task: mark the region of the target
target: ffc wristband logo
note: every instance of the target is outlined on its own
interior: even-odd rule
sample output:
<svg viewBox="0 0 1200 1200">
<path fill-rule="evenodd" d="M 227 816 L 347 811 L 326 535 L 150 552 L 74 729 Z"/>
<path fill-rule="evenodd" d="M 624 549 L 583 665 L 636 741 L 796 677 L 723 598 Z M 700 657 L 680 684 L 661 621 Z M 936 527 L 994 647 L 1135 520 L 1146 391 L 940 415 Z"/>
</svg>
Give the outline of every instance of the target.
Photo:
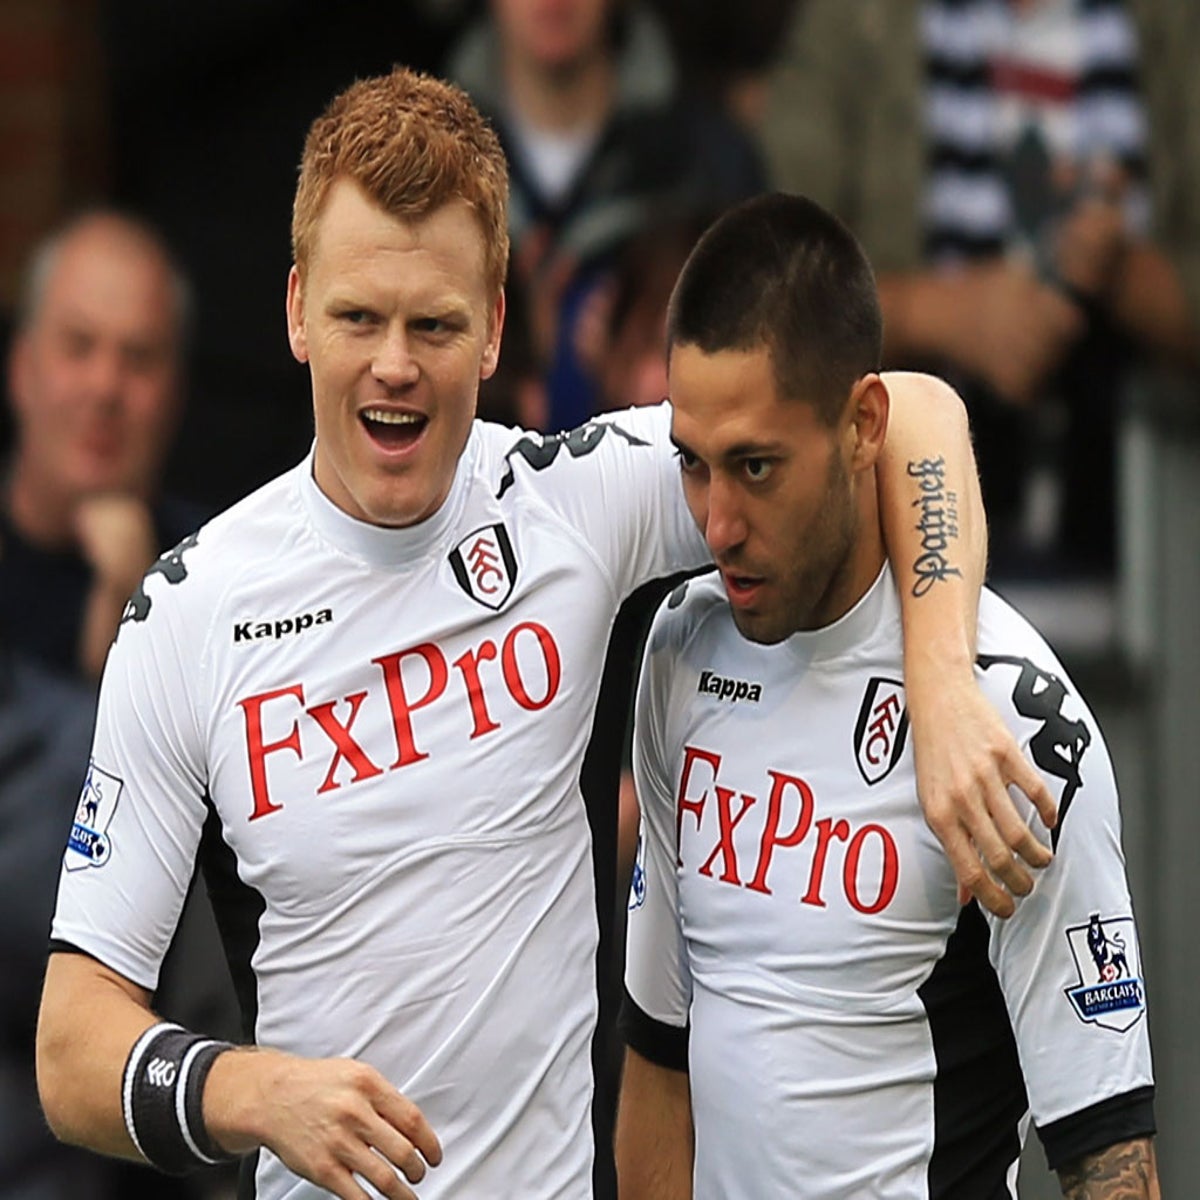
<svg viewBox="0 0 1200 1200">
<path fill-rule="evenodd" d="M 498 611 L 510 597 L 518 573 L 517 562 L 506 528 L 501 522 L 477 529 L 462 539 L 450 553 L 449 560 L 458 583 L 468 595 L 486 607 Z"/>
<path fill-rule="evenodd" d="M 1101 918 L 1099 913 L 1091 913 L 1088 924 L 1067 928 L 1066 934 L 1078 974 L 1078 984 L 1063 990 L 1081 1020 L 1124 1033 L 1135 1024 L 1145 1011 L 1144 983 L 1141 974 L 1136 928 L 1132 916 Z"/>
<path fill-rule="evenodd" d="M 64 859 L 65 869 L 72 871 L 90 867 L 102 867 L 111 858 L 112 844 L 107 832 L 123 789 L 123 780 L 99 768 L 91 760 L 73 823 Z"/>
</svg>

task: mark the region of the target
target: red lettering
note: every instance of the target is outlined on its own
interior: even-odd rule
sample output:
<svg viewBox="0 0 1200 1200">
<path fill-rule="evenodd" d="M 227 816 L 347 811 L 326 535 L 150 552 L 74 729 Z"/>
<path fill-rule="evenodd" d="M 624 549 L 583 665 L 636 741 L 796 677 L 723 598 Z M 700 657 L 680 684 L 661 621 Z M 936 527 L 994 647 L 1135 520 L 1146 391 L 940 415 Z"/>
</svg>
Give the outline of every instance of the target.
<svg viewBox="0 0 1200 1200">
<path fill-rule="evenodd" d="M 761 842 L 759 857 L 754 879 L 747 886 L 751 889 L 767 894 L 772 894 L 766 882 L 772 856 L 777 846 L 791 847 L 800 843 L 806 835 L 812 819 L 814 799 L 809 785 L 801 779 L 769 770 L 773 785 L 768 801 L 768 811 Z M 778 836 L 784 792 L 788 786 L 794 787 L 800 795 L 800 807 L 794 829 L 784 837 Z"/>
<path fill-rule="evenodd" d="M 530 711 L 537 711 L 547 706 L 557 693 L 561 679 L 561 663 L 557 647 L 551 634 L 546 628 L 535 622 L 525 622 L 516 626 L 505 638 L 502 649 L 502 663 L 503 675 L 509 691 L 518 704 Z M 546 692 L 541 700 L 534 700 L 529 694 L 522 679 L 516 653 L 516 641 L 519 634 L 527 631 L 534 634 L 540 647 L 546 670 Z"/>
<path fill-rule="evenodd" d="M 345 725 L 340 724 L 333 712 L 336 702 L 330 702 L 310 707 L 307 711 L 335 744 L 335 753 L 323 782 L 317 790 L 318 795 L 341 787 L 335 780 L 335 773 L 340 762 L 344 758 L 354 771 L 352 783 L 383 774 L 382 769 L 374 764 L 349 732 L 367 692 L 361 691 L 345 697 L 350 709 Z"/>
<path fill-rule="evenodd" d="M 877 824 L 867 824 L 857 831 L 848 848 L 843 871 L 843 880 L 846 896 L 855 909 L 865 914 L 877 913 L 888 906 L 894 897 L 898 882 L 899 867 L 897 847 L 890 833 L 883 827 Z M 875 901 L 869 905 L 862 903 L 858 890 L 858 869 L 864 843 L 869 834 L 879 835 L 882 848 L 882 866 L 879 892 Z"/>
<path fill-rule="evenodd" d="M 733 834 L 738 824 L 756 801 L 756 796 L 741 793 L 742 804 L 736 816 L 732 815 L 731 802 L 736 792 L 714 783 L 714 788 L 718 802 L 719 842 L 700 869 L 701 874 L 711 876 L 713 863 L 718 854 L 722 855 L 724 866 L 720 881 L 740 886 L 741 881 L 737 871 L 736 852 L 733 841 Z"/>
<path fill-rule="evenodd" d="M 677 797 L 677 865 L 682 865 L 682 859 L 678 856 L 680 845 L 682 818 L 685 810 L 694 813 L 698 830 L 701 823 L 704 804 L 707 798 L 706 790 L 697 801 L 687 798 L 687 789 L 694 763 L 698 760 L 706 762 L 712 769 L 714 778 L 719 770 L 721 761 L 720 756 L 710 752 L 690 746 L 684 746 L 684 763 L 681 773 Z"/>
<path fill-rule="evenodd" d="M 301 683 L 257 695 L 238 702 L 244 710 L 249 766 L 254 806 L 249 819 L 254 820 L 280 809 L 282 805 L 270 801 L 265 761 L 267 754 L 287 748 L 299 758 L 303 758 L 300 742 L 298 724 L 293 720 L 290 732 L 282 739 L 269 743 L 264 742 L 262 722 L 262 708 L 267 702 L 291 695 L 302 705 L 305 701 Z"/>
<path fill-rule="evenodd" d="M 894 692 L 875 708 L 873 714 L 874 718 L 868 727 L 870 735 L 865 746 L 865 756 L 872 765 L 878 765 L 890 751 L 895 718 L 900 708 L 900 701 Z M 883 755 L 877 755 L 873 749 L 877 743 L 882 744 Z"/>
<path fill-rule="evenodd" d="M 429 754 L 418 751 L 412 730 L 411 713 L 433 702 L 444 692 L 448 677 L 447 661 L 438 646 L 432 643 L 424 643 L 412 648 L 370 660 L 380 666 L 383 673 L 392 716 L 397 748 L 397 758 L 391 765 L 392 770 L 427 758 Z M 414 702 L 408 701 L 400 666 L 401 660 L 409 656 L 418 656 L 424 659 L 429 670 L 429 683 L 424 695 Z"/>
<path fill-rule="evenodd" d="M 825 817 L 817 821 L 817 842 L 814 853 L 808 888 L 801 902 L 819 907 L 825 907 L 826 903 L 821 895 L 821 891 L 829 843 L 832 837 L 844 841 L 850 837 L 850 824 L 844 819 L 831 820 Z"/>
<path fill-rule="evenodd" d="M 462 675 L 467 690 L 473 721 L 472 739 L 500 728 L 499 724 L 492 720 L 486 706 L 485 696 L 478 670 L 478 663 L 483 660 L 494 660 L 498 654 L 495 644 L 489 640 L 485 640 L 476 651 L 469 650 L 462 655 L 452 664 Z"/>
</svg>

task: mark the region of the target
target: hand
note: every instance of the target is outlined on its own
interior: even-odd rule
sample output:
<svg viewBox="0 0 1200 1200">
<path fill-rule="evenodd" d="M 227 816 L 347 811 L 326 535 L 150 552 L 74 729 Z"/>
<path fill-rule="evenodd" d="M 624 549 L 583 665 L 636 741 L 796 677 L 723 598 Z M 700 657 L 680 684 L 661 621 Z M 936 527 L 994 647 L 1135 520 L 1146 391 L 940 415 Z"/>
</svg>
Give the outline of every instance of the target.
<svg viewBox="0 0 1200 1200">
<path fill-rule="evenodd" d="M 1064 219 L 1056 232 L 1054 246 L 1055 265 L 1062 282 L 1081 295 L 1093 299 L 1103 299 L 1112 290 L 1128 241 L 1124 213 L 1114 200 L 1098 195 L 1089 195 L 1080 201 Z"/>
<path fill-rule="evenodd" d="M 1033 401 L 1040 386 L 1059 364 L 1085 327 L 1082 311 L 1058 289 L 1041 282 L 1028 267 L 1002 260 L 965 268 L 957 278 L 957 292 L 953 307 L 959 318 L 948 352 L 959 364 L 988 383 L 1002 400 L 1022 406 Z"/>
<path fill-rule="evenodd" d="M 1018 787 L 1032 802 L 1047 829 L 1055 825 L 1058 813 L 1048 788 L 971 676 L 963 674 L 956 683 L 942 678 L 937 689 L 922 695 L 908 688 L 918 790 L 927 823 L 943 844 L 959 883 L 961 903 L 973 896 L 994 915 L 1008 917 L 1016 910 L 1013 897 L 1027 895 L 1032 889 L 1034 880 L 1022 864 L 1043 869 L 1053 856 L 1021 817 L 1008 792 L 1009 784 Z"/>
<path fill-rule="evenodd" d="M 156 557 L 157 549 L 153 520 L 148 506 L 138 497 L 117 492 L 91 495 L 80 502 L 75 513 L 75 531 L 84 557 L 95 573 L 97 585 L 120 593 L 123 601 L 134 589 Z"/>
<path fill-rule="evenodd" d="M 79 647 L 79 665 L 85 677 L 96 680 L 100 677 L 108 650 L 118 627 L 127 601 L 156 556 L 156 538 L 150 509 L 141 499 L 130 495 L 109 493 L 90 496 L 80 502 L 75 513 L 76 535 L 83 555 L 92 568 L 94 574 L 84 608 Z"/>
<path fill-rule="evenodd" d="M 206 1126 L 220 1146 L 232 1153 L 245 1153 L 262 1144 L 272 1151 L 294 1172 L 344 1200 L 370 1200 L 367 1193 L 353 1176 L 359 1175 L 390 1200 L 415 1200 L 415 1194 L 404 1182 L 420 1183 L 428 1166 L 440 1164 L 443 1150 L 421 1111 L 374 1068 L 352 1059 L 308 1059 L 275 1051 L 254 1049 L 228 1052 L 217 1059 L 207 1080 L 203 1101 Z"/>
</svg>

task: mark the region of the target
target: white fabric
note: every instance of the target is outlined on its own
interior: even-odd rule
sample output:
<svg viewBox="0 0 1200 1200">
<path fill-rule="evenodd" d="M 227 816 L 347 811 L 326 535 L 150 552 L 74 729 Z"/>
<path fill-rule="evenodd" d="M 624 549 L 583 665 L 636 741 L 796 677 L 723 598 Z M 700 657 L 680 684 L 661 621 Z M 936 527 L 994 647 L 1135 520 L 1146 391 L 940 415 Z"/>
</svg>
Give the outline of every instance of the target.
<svg viewBox="0 0 1200 1200">
<path fill-rule="evenodd" d="M 629 917 L 626 983 L 634 1003 L 653 1020 L 675 1029 L 688 1025 L 697 1200 L 925 1200 L 934 1136 L 934 1082 L 939 1067 L 920 989 L 942 956 L 960 915 L 952 869 L 921 815 L 908 742 L 887 774 L 903 713 L 901 629 L 895 584 L 886 568 L 862 601 L 835 625 L 770 646 L 753 645 L 738 635 L 719 581 L 694 580 L 659 611 L 650 636 L 637 701 L 633 764 L 642 813 L 641 842 Z M 980 610 L 979 653 L 1025 659 L 1067 684 L 1058 721 L 1023 716 L 1058 697 L 1049 677 L 1031 672 L 1033 699 L 1015 698 L 1022 666 L 1001 660 L 978 672 L 981 684 L 1024 748 L 1066 753 L 1071 737 L 1091 739 L 1078 760 L 1082 782 L 1066 814 L 1055 860 L 1009 921 L 990 920 L 990 955 L 1008 1007 L 1035 1121 L 1039 1126 L 1152 1082 L 1144 1000 L 1095 1023 L 1079 1016 L 1068 993 L 1073 985 L 1100 983 L 1085 945 L 1092 913 L 1125 944 L 1129 977 L 1141 978 L 1123 863 L 1115 783 L 1100 732 L 1043 639 L 1003 601 L 985 590 Z M 1061 801 L 1066 778 L 1043 772 L 1054 796 Z"/>
<path fill-rule="evenodd" d="M 186 579 L 147 576 L 148 613 L 123 625 L 105 669 L 92 770 L 108 802 L 89 815 L 108 841 L 99 865 L 68 849 L 53 932 L 146 988 L 153 987 L 193 869 L 209 794 L 243 880 L 265 902 L 253 964 L 257 988 L 257 1042 L 306 1055 L 358 1057 L 376 1066 L 423 1109 L 442 1141 L 446 1160 L 419 1188 L 423 1200 L 445 1197 L 585 1197 L 591 1195 L 590 1041 L 595 1021 L 596 918 L 589 832 L 578 783 L 610 627 L 621 599 L 648 578 L 704 563 L 704 545 L 683 504 L 665 407 L 614 414 L 611 427 L 561 439 L 552 462 L 539 434 L 523 442 L 540 467 L 514 451 L 520 432 L 476 423 L 444 507 L 421 526 L 393 531 L 353 521 L 319 493 L 306 462 L 209 523 L 182 557 Z M 478 532 L 502 524 L 513 551 L 507 600 L 494 572 L 486 580 L 496 611 L 466 591 L 451 566 L 456 545 L 470 558 Z M 319 1193 L 264 1152 L 257 1175 L 259 1197 L 316 1197 Z M 501 561 L 494 532 L 481 572 Z"/>
</svg>

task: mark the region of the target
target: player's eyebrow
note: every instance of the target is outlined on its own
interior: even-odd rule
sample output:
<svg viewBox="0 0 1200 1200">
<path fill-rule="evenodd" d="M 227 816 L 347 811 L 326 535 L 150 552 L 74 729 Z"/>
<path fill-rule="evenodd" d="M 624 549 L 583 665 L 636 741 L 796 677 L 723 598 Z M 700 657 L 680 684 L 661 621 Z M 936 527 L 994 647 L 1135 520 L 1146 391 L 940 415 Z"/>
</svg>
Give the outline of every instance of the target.
<svg viewBox="0 0 1200 1200">
<path fill-rule="evenodd" d="M 782 457 L 787 449 L 782 442 L 776 441 L 759 442 L 751 441 L 742 441 L 722 449 L 719 457 L 726 460 L 737 459 Z M 669 439 L 676 449 L 681 452 L 698 458 L 702 457 L 682 440 L 670 433 Z"/>
</svg>

